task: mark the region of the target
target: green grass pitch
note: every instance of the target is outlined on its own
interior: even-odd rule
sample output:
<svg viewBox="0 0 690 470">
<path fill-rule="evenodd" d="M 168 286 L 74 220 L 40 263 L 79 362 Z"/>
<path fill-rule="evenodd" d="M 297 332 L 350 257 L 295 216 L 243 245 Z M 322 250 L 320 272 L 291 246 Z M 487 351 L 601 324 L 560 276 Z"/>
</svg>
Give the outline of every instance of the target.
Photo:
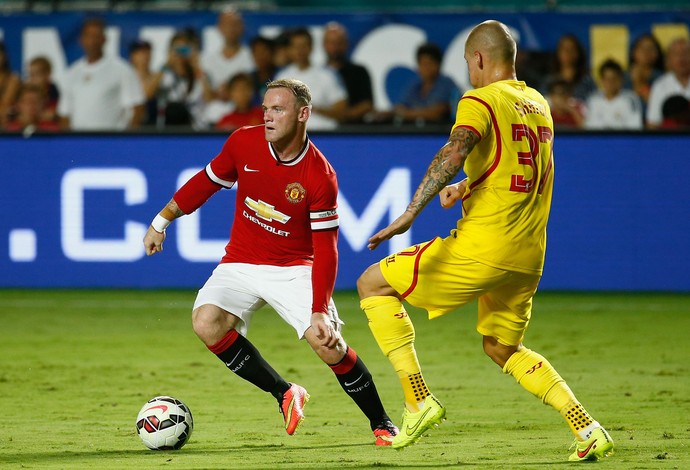
<svg viewBox="0 0 690 470">
<path fill-rule="evenodd" d="M 283 376 L 308 388 L 312 398 L 306 409 L 307 418 L 295 436 L 286 436 L 275 400 L 232 374 L 194 337 L 189 320 L 193 291 L 82 291 L 0 290 L 0 468 L 181 468 L 266 469 L 413 468 L 551 469 L 565 466 L 572 435 L 558 414 L 524 391 L 482 354 L 480 336 L 474 331 L 476 304 L 430 322 L 421 311 L 409 309 L 417 330 L 417 347 L 427 383 L 448 409 L 448 420 L 416 445 L 401 451 L 375 447 L 366 419 L 342 391 L 329 370 L 273 311 L 265 309 L 256 315 L 249 337 Z M 575 294 L 539 293 L 535 301 L 534 313 L 525 344 L 548 357 L 592 415 L 607 427 L 616 443 L 615 455 L 597 464 L 598 468 L 635 469 L 690 468 L 690 296 L 667 294 Z M 195 416 L 195 428 L 190 442 L 178 452 L 156 452 L 145 449 L 135 433 L 134 420 L 144 401 L 163 393 L 186 401 Z M 389 414 L 397 424 L 402 410 L 402 393 L 393 369 L 377 348 L 353 292 L 338 292 L 335 298 L 346 324 L 344 336 L 369 366 Z"/>
</svg>

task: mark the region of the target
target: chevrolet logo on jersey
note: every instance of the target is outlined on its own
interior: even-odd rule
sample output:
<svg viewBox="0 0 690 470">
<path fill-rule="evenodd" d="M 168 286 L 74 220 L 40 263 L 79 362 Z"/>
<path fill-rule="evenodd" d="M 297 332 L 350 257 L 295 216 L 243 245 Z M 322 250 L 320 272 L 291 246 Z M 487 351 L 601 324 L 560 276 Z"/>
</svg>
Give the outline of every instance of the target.
<svg viewBox="0 0 690 470">
<path fill-rule="evenodd" d="M 256 201 L 247 196 L 244 202 L 250 209 L 254 211 L 257 217 L 267 221 L 274 221 L 274 220 L 283 224 L 287 223 L 291 217 L 281 212 L 276 210 L 274 206 L 266 203 L 260 200 Z"/>
</svg>

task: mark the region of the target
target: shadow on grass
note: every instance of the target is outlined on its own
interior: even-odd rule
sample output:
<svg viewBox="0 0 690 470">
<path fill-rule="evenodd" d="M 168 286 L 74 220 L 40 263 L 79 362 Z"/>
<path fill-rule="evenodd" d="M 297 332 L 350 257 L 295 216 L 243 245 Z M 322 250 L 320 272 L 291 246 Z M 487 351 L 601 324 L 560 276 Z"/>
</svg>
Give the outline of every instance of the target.
<svg viewBox="0 0 690 470">
<path fill-rule="evenodd" d="M 336 450 L 346 448 L 358 448 L 371 446 L 370 442 L 361 444 L 335 444 L 292 446 L 280 444 L 249 444 L 225 447 L 205 448 L 190 446 L 178 451 L 152 451 L 144 449 L 130 450 L 92 450 L 80 452 L 71 451 L 12 453 L 0 453 L 0 464 L 17 464 L 28 465 L 46 463 L 69 466 L 93 461 L 134 460 L 157 461 L 164 460 L 169 462 L 175 459 L 179 465 L 181 459 L 215 454 L 220 458 L 222 454 L 231 454 L 249 450 L 259 450 L 263 453 L 282 451 Z M 346 462 L 341 462 L 342 468 L 454 468 L 463 467 L 486 468 L 508 468 L 512 464 L 499 460 L 482 460 L 474 462 L 453 461 L 443 462 L 420 462 L 416 457 L 410 464 L 403 461 L 387 462 L 388 458 L 394 456 L 405 458 L 405 450 L 400 451 L 384 448 L 375 448 L 369 457 L 362 458 L 359 462 L 351 460 Z M 548 462 L 523 462 L 519 465 L 532 468 L 552 468 L 563 465 L 569 465 L 566 461 Z M 304 463 L 288 462 L 281 464 L 274 462 L 272 468 L 305 468 Z"/>
</svg>

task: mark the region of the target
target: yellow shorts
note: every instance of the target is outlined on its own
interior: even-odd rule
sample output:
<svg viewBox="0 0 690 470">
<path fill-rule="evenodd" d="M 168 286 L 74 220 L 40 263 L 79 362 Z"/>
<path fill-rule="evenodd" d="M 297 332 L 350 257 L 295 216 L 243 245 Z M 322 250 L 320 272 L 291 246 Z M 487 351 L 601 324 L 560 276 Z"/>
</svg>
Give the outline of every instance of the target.
<svg viewBox="0 0 690 470">
<path fill-rule="evenodd" d="M 478 302 L 478 314 L 477 331 L 484 336 L 492 336 L 505 345 L 513 346 L 521 343 L 531 316 L 532 301 L 541 276 L 494 268 L 462 256 L 452 250 L 455 239 L 451 236 L 444 239 L 438 238 L 403 250 L 380 261 L 379 266 L 386 281 L 410 304 L 427 310 L 430 319 L 443 315 L 460 307 L 477 298 Z"/>
</svg>

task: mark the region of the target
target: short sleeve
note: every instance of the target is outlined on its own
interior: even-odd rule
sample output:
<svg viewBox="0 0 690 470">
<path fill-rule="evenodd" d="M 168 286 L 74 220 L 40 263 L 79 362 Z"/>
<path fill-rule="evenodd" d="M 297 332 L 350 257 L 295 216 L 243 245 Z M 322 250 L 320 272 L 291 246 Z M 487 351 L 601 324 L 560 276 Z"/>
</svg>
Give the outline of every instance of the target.
<svg viewBox="0 0 690 470">
<path fill-rule="evenodd" d="M 232 187 L 238 176 L 236 165 L 235 148 L 241 148 L 240 139 L 241 141 L 241 130 L 238 130 L 229 136 L 218 155 L 207 165 L 206 172 L 209 178 L 214 182 L 226 188 Z"/>
<path fill-rule="evenodd" d="M 123 107 L 130 107 L 144 104 L 145 98 L 143 87 L 134 70 L 127 63 L 122 63 L 122 69 L 121 74 L 122 86 L 121 88 L 122 92 L 121 99 Z"/>
<path fill-rule="evenodd" d="M 491 129 L 491 117 L 488 110 L 488 105 L 482 100 L 471 93 L 472 92 L 466 92 L 458 103 L 455 123 L 452 128 L 453 132 L 458 127 L 466 128 L 476 133 L 480 139 L 487 135 Z"/>
</svg>

